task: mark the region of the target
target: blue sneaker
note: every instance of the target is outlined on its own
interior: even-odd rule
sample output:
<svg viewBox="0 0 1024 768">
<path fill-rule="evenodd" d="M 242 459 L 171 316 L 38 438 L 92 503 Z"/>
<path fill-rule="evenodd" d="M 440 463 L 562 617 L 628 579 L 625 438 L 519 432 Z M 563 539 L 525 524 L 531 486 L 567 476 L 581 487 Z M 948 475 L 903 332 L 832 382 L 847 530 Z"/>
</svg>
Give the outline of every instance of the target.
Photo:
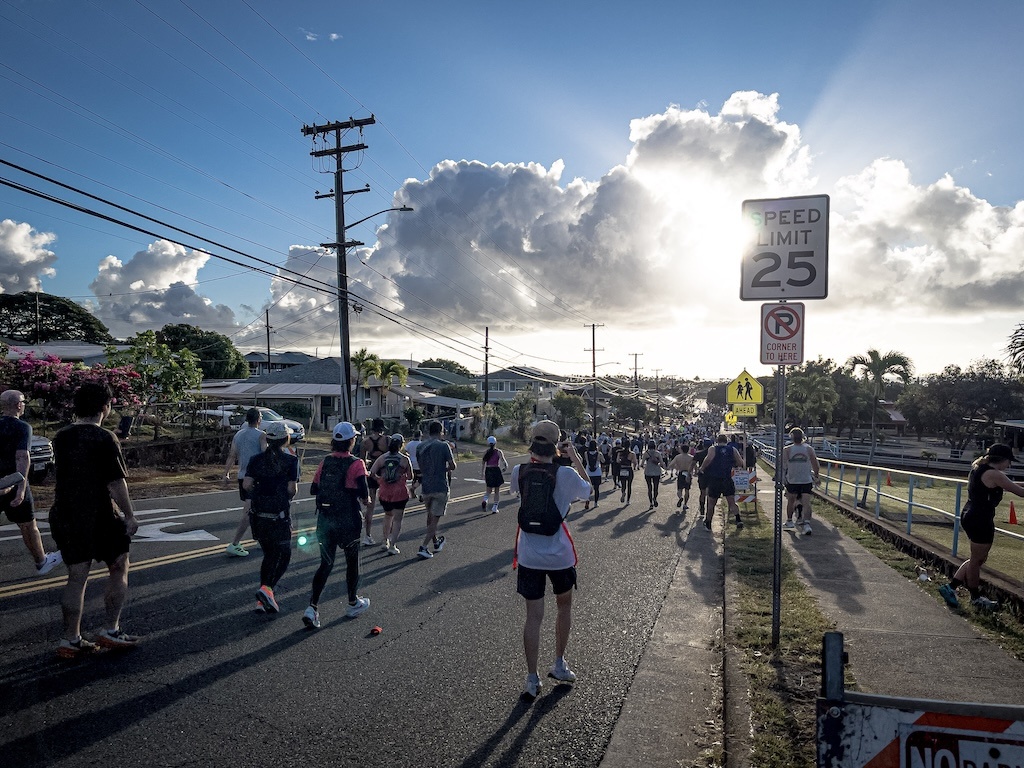
<svg viewBox="0 0 1024 768">
<path fill-rule="evenodd" d="M 945 584 L 939 587 L 938 592 L 949 606 L 955 608 L 959 608 L 959 603 L 954 590 L 950 584 Z"/>
</svg>

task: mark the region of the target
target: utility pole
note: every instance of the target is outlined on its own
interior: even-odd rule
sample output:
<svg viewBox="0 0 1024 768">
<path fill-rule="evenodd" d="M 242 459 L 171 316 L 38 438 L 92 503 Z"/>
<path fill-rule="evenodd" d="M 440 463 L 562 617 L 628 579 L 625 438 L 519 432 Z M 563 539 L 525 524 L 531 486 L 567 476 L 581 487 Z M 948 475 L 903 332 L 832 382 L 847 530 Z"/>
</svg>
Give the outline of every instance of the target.
<svg viewBox="0 0 1024 768">
<path fill-rule="evenodd" d="M 39 299 L 39 292 L 38 289 L 35 293 L 35 344 L 40 345 L 41 335 L 40 310 Z"/>
<path fill-rule="evenodd" d="M 627 353 L 634 357 L 634 390 L 638 400 L 639 398 L 639 394 L 638 369 L 637 365 L 638 357 L 644 353 Z M 639 432 L 639 420 L 634 418 L 634 430 Z"/>
<path fill-rule="evenodd" d="M 660 369 L 653 369 L 655 373 L 656 383 L 656 424 L 660 425 L 660 386 L 659 379 Z"/>
<path fill-rule="evenodd" d="M 596 327 L 604 327 L 604 324 L 590 324 L 592 332 L 592 347 L 583 351 L 592 351 L 592 417 L 593 439 L 597 439 L 597 387 L 596 364 L 596 351 L 605 351 L 596 349 Z"/>
<path fill-rule="evenodd" d="M 334 189 L 329 194 L 315 194 L 315 199 L 335 198 L 336 241 L 332 243 L 322 243 L 321 247 L 335 249 L 337 257 L 337 298 L 340 338 L 340 421 L 351 421 L 353 412 L 351 378 L 351 360 L 349 330 L 347 270 L 347 248 L 360 246 L 365 243 L 346 240 L 344 203 L 348 195 L 369 191 L 369 185 L 356 190 L 344 190 L 343 173 L 344 154 L 367 149 L 367 145 L 361 143 L 342 145 L 343 132 L 359 128 L 361 136 L 363 126 L 375 124 L 375 116 L 367 118 L 302 127 L 302 135 L 307 136 L 324 135 L 326 142 L 328 134 L 333 134 L 334 147 L 311 151 L 311 157 L 334 157 L 336 164 L 334 175 Z"/>
<path fill-rule="evenodd" d="M 488 412 L 489 400 L 489 327 L 485 327 L 485 338 L 484 351 L 485 355 L 484 366 L 483 399 L 484 431 L 489 432 L 489 424 L 490 420 Z"/>
<path fill-rule="evenodd" d="M 267 373 L 271 373 L 271 349 L 270 340 L 271 326 L 269 320 L 269 308 L 268 308 L 265 315 L 266 319 L 266 336 L 267 358 Z"/>
</svg>

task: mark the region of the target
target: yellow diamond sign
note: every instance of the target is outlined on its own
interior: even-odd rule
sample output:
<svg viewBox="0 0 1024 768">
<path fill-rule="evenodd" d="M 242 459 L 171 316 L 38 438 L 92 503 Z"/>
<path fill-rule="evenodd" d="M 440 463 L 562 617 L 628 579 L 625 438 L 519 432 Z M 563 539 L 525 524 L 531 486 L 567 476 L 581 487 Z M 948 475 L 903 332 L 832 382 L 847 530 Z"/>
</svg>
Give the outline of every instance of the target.
<svg viewBox="0 0 1024 768">
<path fill-rule="evenodd" d="M 728 385 L 726 403 L 731 404 L 762 404 L 764 400 L 763 386 L 745 370 Z"/>
</svg>

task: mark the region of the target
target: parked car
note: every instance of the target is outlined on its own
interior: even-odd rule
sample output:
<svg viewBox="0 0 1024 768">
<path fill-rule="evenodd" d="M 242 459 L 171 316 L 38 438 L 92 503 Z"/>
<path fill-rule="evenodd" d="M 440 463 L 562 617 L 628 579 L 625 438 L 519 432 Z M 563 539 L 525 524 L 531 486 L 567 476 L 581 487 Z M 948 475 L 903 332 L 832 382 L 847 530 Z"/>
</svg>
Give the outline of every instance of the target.
<svg viewBox="0 0 1024 768">
<path fill-rule="evenodd" d="M 198 411 L 200 414 L 217 420 L 221 427 L 237 431 L 245 424 L 245 415 L 249 407 L 229 404 L 224 404 L 212 409 Z M 305 431 L 303 426 L 300 422 L 285 418 L 275 411 L 267 407 L 258 407 L 262 418 L 263 422 L 283 421 L 290 431 L 292 442 L 297 442 L 305 439 Z"/>
<path fill-rule="evenodd" d="M 45 479 L 49 471 L 54 465 L 54 453 L 51 441 L 44 437 L 33 435 L 30 446 L 30 458 L 29 483 L 36 484 Z"/>
</svg>

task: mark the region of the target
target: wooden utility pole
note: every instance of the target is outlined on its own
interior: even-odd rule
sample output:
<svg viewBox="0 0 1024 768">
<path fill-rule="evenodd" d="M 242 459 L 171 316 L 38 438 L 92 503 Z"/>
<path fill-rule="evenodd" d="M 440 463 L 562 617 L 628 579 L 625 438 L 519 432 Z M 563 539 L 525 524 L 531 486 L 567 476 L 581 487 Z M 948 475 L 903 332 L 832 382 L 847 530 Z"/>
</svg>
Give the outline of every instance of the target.
<svg viewBox="0 0 1024 768">
<path fill-rule="evenodd" d="M 595 324 L 591 323 L 590 327 L 592 331 L 592 345 L 590 349 L 586 349 L 583 351 L 592 351 L 592 418 L 593 438 L 596 439 L 597 435 L 597 387 L 596 364 L 596 351 L 604 351 L 596 349 L 596 327 L 604 327 L 603 324 Z"/>
<path fill-rule="evenodd" d="M 312 136 L 333 134 L 334 147 L 310 152 L 312 157 L 334 157 L 336 164 L 334 175 L 334 190 L 326 194 L 316 194 L 315 199 L 334 197 L 335 203 L 336 241 L 332 243 L 322 243 L 321 247 L 335 249 L 337 257 L 337 292 L 340 339 L 340 421 L 352 421 L 353 408 L 351 382 L 351 360 L 349 330 L 349 300 L 347 280 L 347 248 L 365 245 L 361 241 L 346 241 L 344 204 L 347 195 L 369 191 L 369 185 L 359 189 L 345 191 L 343 185 L 343 163 L 345 154 L 368 149 L 367 145 L 361 143 L 342 145 L 343 132 L 358 128 L 361 136 L 363 126 L 375 124 L 375 119 L 372 115 L 368 118 L 336 122 L 321 125 L 303 126 L 302 133 L 306 136 Z"/>
</svg>

